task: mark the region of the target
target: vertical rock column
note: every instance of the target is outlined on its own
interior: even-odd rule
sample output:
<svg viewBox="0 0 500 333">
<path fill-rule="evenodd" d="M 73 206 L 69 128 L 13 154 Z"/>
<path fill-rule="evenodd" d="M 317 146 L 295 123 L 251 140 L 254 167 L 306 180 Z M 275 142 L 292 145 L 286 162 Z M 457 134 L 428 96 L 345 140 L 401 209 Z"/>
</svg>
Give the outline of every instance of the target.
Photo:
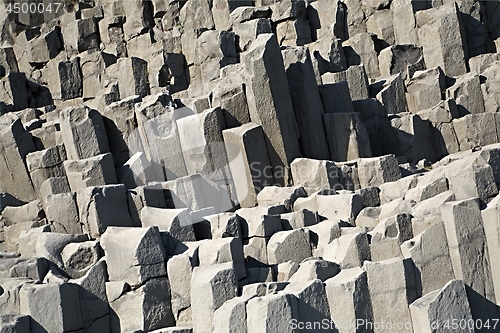
<svg viewBox="0 0 500 333">
<path fill-rule="evenodd" d="M 288 85 L 288 81 L 284 67 L 281 53 L 275 34 L 262 34 L 253 42 L 248 52 L 242 55 L 242 59 L 249 73 L 247 92 L 251 121 L 261 125 L 267 138 L 267 144 L 271 162 L 274 168 L 274 176 L 277 184 L 284 185 L 291 183 L 290 163 L 296 158 L 301 156 L 299 141 L 299 134 Z"/>
</svg>

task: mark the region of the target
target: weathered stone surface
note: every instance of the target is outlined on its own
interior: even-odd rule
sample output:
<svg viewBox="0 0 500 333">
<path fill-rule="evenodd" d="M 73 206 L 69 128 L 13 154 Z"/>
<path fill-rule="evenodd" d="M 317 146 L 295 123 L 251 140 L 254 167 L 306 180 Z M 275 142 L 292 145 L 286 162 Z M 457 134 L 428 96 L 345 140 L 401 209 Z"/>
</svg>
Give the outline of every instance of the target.
<svg viewBox="0 0 500 333">
<path fill-rule="evenodd" d="M 193 223 L 196 222 L 191 219 L 189 209 L 167 209 L 150 207 L 146 206 L 141 211 L 140 219 L 143 227 L 151 227 L 156 226 L 162 231 L 167 231 L 171 235 L 177 239 L 184 242 L 189 241 L 195 241 L 195 235 L 193 227 Z"/>
<path fill-rule="evenodd" d="M 432 67 L 441 66 L 446 75 L 455 76 L 465 74 L 467 70 L 466 65 L 466 56 L 463 45 L 463 38 L 460 23 L 460 14 L 454 4 L 451 3 L 439 8 L 426 10 L 417 14 L 418 34 L 418 40 L 424 51 L 425 62 L 427 67 Z M 408 43 L 415 43 L 413 40 Z"/>
<path fill-rule="evenodd" d="M 11 113 L 1 116 L 2 123 L 0 127 L 0 133 L 1 139 L 0 150 L 3 157 L 0 161 L 0 169 L 2 181 L 0 183 L 0 191 L 9 193 L 18 199 L 27 202 L 35 199 L 35 192 L 29 176 L 27 167 L 25 163 L 25 159 L 28 154 L 36 150 L 31 137 L 24 129 L 20 119 L 15 115 Z"/>
<path fill-rule="evenodd" d="M 466 292 L 466 286 L 462 280 L 450 280 L 443 288 L 427 294 L 423 297 L 417 300 L 410 305 L 411 316 L 414 323 L 419 323 L 419 326 L 416 326 L 415 332 L 427 332 L 438 329 L 446 330 L 445 325 L 447 318 L 456 318 L 468 322 L 474 322 Z M 474 329 L 467 326 L 460 331 L 467 332 L 474 332 Z"/>
<path fill-rule="evenodd" d="M 347 70 L 337 73 L 326 73 L 322 75 L 323 84 L 336 83 L 343 81 L 346 81 L 348 85 L 351 97 L 353 101 L 369 98 L 369 87 L 367 74 L 363 65 L 356 65 L 350 66 Z"/>
<path fill-rule="evenodd" d="M 170 301 L 170 290 L 168 278 L 151 278 L 137 289 L 121 294 L 116 298 L 112 298 L 107 285 L 114 282 L 107 282 L 106 288 L 111 310 L 111 332 L 133 331 L 142 330 L 149 331 L 164 327 L 173 326 L 175 322 L 172 313 Z"/>
<path fill-rule="evenodd" d="M 301 135 L 299 139 L 301 150 L 304 156 L 316 159 L 329 159 L 329 154 L 327 148 L 326 133 L 323 132 L 322 121 L 322 117 L 324 113 L 322 103 L 316 83 L 310 55 L 307 47 L 288 47 L 281 50 L 283 58 L 294 109 L 297 120 L 297 124 Z"/>
<path fill-rule="evenodd" d="M 373 262 L 366 262 L 364 268 L 367 272 L 368 282 L 368 286 L 374 322 L 387 321 L 406 323 L 410 323 L 412 318 L 408 307 L 417 297 L 415 276 L 411 261 L 407 259 L 390 259 L 385 261 Z M 412 332 L 412 327 L 407 326 L 400 331 L 403 332 Z M 383 328 L 374 326 L 374 332 L 384 332 Z M 386 289 L 388 285 L 392 286 L 390 290 Z M 393 304 L 389 308 L 387 304 Z"/>
<path fill-rule="evenodd" d="M 270 239 L 267 246 L 268 262 L 271 264 L 277 264 L 285 262 L 289 260 L 298 263 L 311 256 L 311 248 L 309 242 L 309 236 L 307 232 L 301 229 L 290 231 L 283 231 L 275 233 Z"/>
<path fill-rule="evenodd" d="M 48 332 L 63 332 L 81 330 L 83 326 L 80 303 L 73 300 L 79 300 L 78 288 L 75 284 L 67 283 L 59 284 L 55 283 L 48 284 L 32 285 L 25 284 L 20 291 L 20 308 L 23 313 L 29 314 L 33 321 L 38 324 L 37 330 L 44 330 Z"/>
<path fill-rule="evenodd" d="M 63 140 L 68 158 L 71 160 L 78 160 L 92 157 L 109 152 L 109 147 L 101 114 L 97 111 L 84 106 L 68 107 L 62 111 L 59 118 Z"/>
<path fill-rule="evenodd" d="M 297 318 L 298 305 L 296 297 L 290 294 L 284 293 L 278 293 L 276 294 L 272 294 L 262 297 L 257 297 L 250 300 L 247 305 L 247 330 L 250 332 L 267 332 L 286 331 L 290 330 L 290 321 Z"/>
<path fill-rule="evenodd" d="M 172 99 L 168 94 L 160 93 L 144 99 L 141 104 L 136 105 L 136 116 L 140 135 L 147 158 L 153 165 L 155 179 L 161 181 L 166 180 L 170 180 L 187 175 L 186 166 L 184 162 L 178 129 L 176 123 L 176 119 L 180 118 L 179 113 L 175 111 Z"/>
<path fill-rule="evenodd" d="M 404 257 L 411 258 L 420 272 L 420 277 L 422 285 L 422 294 L 424 295 L 444 287 L 444 285 L 454 278 L 449 249 L 443 222 L 439 222 L 431 226 L 423 232 L 413 238 L 405 242 L 400 246 Z"/>
<path fill-rule="evenodd" d="M 347 269 L 357 267 L 361 267 L 365 261 L 371 259 L 370 248 L 368 241 L 367 234 L 359 232 L 352 232 L 335 239 L 326 246 L 323 252 L 323 259 L 337 263 L 343 268 L 341 269 Z"/>
<path fill-rule="evenodd" d="M 472 315 L 474 319 L 489 317 L 495 314 L 495 306 L 492 306 L 490 302 L 495 303 L 495 294 L 492 277 L 489 253 L 486 241 L 485 233 L 477 199 L 469 199 L 465 200 L 446 203 L 441 207 L 442 216 L 445 226 L 450 252 L 451 261 L 455 278 L 463 280 L 472 290 L 468 292 L 469 303 L 471 304 Z M 475 235 L 472 240 L 471 235 Z"/>
<path fill-rule="evenodd" d="M 236 196 L 241 207 L 251 207 L 255 205 L 257 201 L 257 195 L 266 185 L 270 185 L 274 183 L 274 178 L 271 172 L 272 167 L 269 160 L 269 156 L 266 149 L 262 149 L 265 145 L 265 138 L 261 126 L 251 123 L 232 129 L 224 130 L 223 134 L 226 152 L 229 162 L 229 166 L 236 191 Z"/>
<path fill-rule="evenodd" d="M 387 182 L 395 181 L 401 178 L 401 173 L 394 155 L 386 155 L 386 156 L 370 158 L 363 158 L 358 161 L 358 168 L 359 178 L 361 187 L 377 186 Z"/>
<path fill-rule="evenodd" d="M 132 286 L 138 286 L 142 284 L 150 278 L 159 277 L 166 275 L 165 261 L 166 255 L 159 231 L 156 227 L 140 228 L 131 228 L 109 227 L 106 232 L 101 236 L 101 245 L 104 250 L 108 267 L 109 281 L 122 281 Z"/>
<path fill-rule="evenodd" d="M 342 270 L 339 274 L 325 281 L 325 288 L 330 309 L 331 319 L 340 332 L 352 332 L 351 326 L 344 323 L 355 323 L 360 320 L 372 321 L 372 311 L 370 303 L 370 297 L 368 290 L 367 273 L 359 267 L 355 268 L 347 269 Z M 359 328 L 362 330 L 362 326 Z"/>
<path fill-rule="evenodd" d="M 224 304 L 224 302 L 236 296 L 236 288 L 237 284 L 235 272 L 231 263 L 204 266 L 198 267 L 194 269 L 191 281 L 191 301 L 193 324 L 193 328 L 194 332 L 212 332 L 212 327 L 214 316 L 214 312 Z"/>
<path fill-rule="evenodd" d="M 117 182 L 112 156 L 110 153 L 100 155 L 78 160 L 68 160 L 63 162 L 64 169 L 67 176 L 70 187 L 72 191 L 76 191 L 84 189 L 91 186 L 98 186 L 112 184 L 116 184 Z"/>
<path fill-rule="evenodd" d="M 43 182 L 52 177 L 65 177 L 65 172 L 63 166 L 63 161 L 66 160 L 66 152 L 63 145 L 59 145 L 37 152 L 31 153 L 26 156 L 26 162 L 35 189 L 39 191 Z"/>
<path fill-rule="evenodd" d="M 286 185 L 291 183 L 290 163 L 296 158 L 301 156 L 298 138 L 298 129 L 292 103 L 285 70 L 276 37 L 271 34 L 263 34 L 258 37 L 249 50 L 242 57 L 242 61 L 250 74 L 251 80 L 247 88 L 247 95 L 251 120 L 261 126 L 269 141 L 266 142 L 270 156 L 270 161 L 274 168 L 273 172 L 276 184 Z"/>
</svg>

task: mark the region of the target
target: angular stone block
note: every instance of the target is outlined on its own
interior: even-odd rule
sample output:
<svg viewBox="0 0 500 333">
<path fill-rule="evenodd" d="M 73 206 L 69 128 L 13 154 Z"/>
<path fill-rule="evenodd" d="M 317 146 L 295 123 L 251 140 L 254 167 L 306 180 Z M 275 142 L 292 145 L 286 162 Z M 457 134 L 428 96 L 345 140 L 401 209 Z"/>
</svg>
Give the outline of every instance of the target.
<svg viewBox="0 0 500 333">
<path fill-rule="evenodd" d="M 151 278 L 137 289 L 121 294 L 116 298 L 112 298 L 109 292 L 107 293 L 110 304 L 111 314 L 111 332 L 135 331 L 139 330 L 150 331 L 161 328 L 176 325 L 171 311 L 169 279 L 165 278 Z M 109 282 L 106 285 L 107 292 Z"/>
<path fill-rule="evenodd" d="M 234 269 L 231 263 L 204 266 L 198 267 L 194 269 L 191 281 L 191 301 L 193 324 L 193 328 L 194 332 L 212 332 L 212 328 L 214 317 L 214 312 L 223 305 L 226 301 L 235 297 L 237 283 Z"/>
<path fill-rule="evenodd" d="M 310 55 L 307 47 L 294 47 L 290 46 L 281 50 L 283 58 L 294 109 L 300 134 L 299 142 L 303 155 L 315 159 L 329 159 L 329 154 L 327 147 L 326 134 L 322 125 L 322 117 L 324 113 L 322 101 L 315 81 L 315 77 Z"/>
<path fill-rule="evenodd" d="M 459 280 L 450 280 L 443 288 L 430 293 L 412 303 L 410 307 L 413 322 L 419 324 L 414 326 L 415 328 L 414 333 L 430 332 L 434 330 L 440 330 L 445 331 L 450 330 L 446 327 L 447 321 L 451 318 L 459 320 L 459 322 L 473 323 L 474 321 L 472 317 L 468 299 L 467 298 L 466 287 L 463 281 Z M 470 326 L 461 324 L 460 332 L 475 332 L 474 325 Z"/>
<path fill-rule="evenodd" d="M 165 263 L 166 255 L 159 231 L 156 227 L 142 228 L 131 228 L 109 227 L 106 233 L 101 236 L 101 245 L 105 253 L 108 267 L 109 281 L 122 281 L 132 286 L 139 286 L 149 279 L 166 275 L 166 270 Z"/>
<path fill-rule="evenodd" d="M 425 295 L 433 291 L 443 288 L 454 276 L 447 239 L 443 222 L 439 222 L 430 226 L 430 227 L 410 240 L 407 241 L 401 245 L 401 249 L 405 257 L 411 258 L 420 272 L 422 287 L 422 294 Z"/>
<path fill-rule="evenodd" d="M 277 232 L 271 237 L 267 246 L 268 262 L 271 264 L 277 264 L 285 262 L 289 260 L 298 263 L 311 256 L 312 256 L 310 243 L 309 242 L 309 233 L 301 229 L 297 229 L 297 230 Z"/>
<path fill-rule="evenodd" d="M 363 324 L 372 321 L 372 311 L 370 303 L 370 297 L 368 290 L 367 273 L 359 267 L 342 270 L 339 274 L 325 281 L 325 289 L 330 309 L 331 319 L 337 328 L 339 333 L 356 331 L 356 329 L 345 323 L 359 323 L 364 322 L 357 328 L 363 331 Z"/>
<path fill-rule="evenodd" d="M 109 148 L 102 117 L 98 111 L 89 108 L 82 105 L 81 106 L 69 107 L 62 111 L 59 118 L 62 136 L 68 159 L 75 160 L 83 159 L 93 157 L 108 152 Z"/>
<path fill-rule="evenodd" d="M 31 285 L 25 284 L 20 292 L 20 307 L 22 313 L 29 314 L 32 319 L 32 332 L 60 332 L 75 331 L 83 328 L 80 303 L 74 301 L 79 299 L 78 288 L 76 285 L 68 283 L 58 284 L 54 282 L 49 284 Z"/>
<path fill-rule="evenodd" d="M 370 297 L 373 316 L 373 321 L 380 323 L 383 319 L 385 322 L 404 323 L 411 323 L 412 318 L 410 313 L 409 306 L 417 297 L 415 277 L 411 261 L 407 259 L 390 259 L 385 261 L 375 262 L 366 262 L 364 268 L 366 270 L 368 279 L 368 288 Z M 373 325 L 373 332 L 384 332 L 385 327 L 378 325 Z M 406 326 L 399 332 L 409 332 L 413 331 L 412 326 Z M 386 306 L 391 303 L 390 307 Z"/>
<path fill-rule="evenodd" d="M 84 159 L 76 160 L 68 160 L 63 162 L 65 172 L 67 176 L 70 187 L 72 191 L 77 191 L 92 186 L 99 186 L 111 184 L 115 184 L 117 180 L 111 153 L 107 153 Z"/>
<path fill-rule="evenodd" d="M 271 163 L 274 169 L 275 182 L 280 185 L 289 184 L 291 179 L 290 164 L 294 159 L 301 156 L 298 138 L 298 130 L 286 74 L 283 63 L 283 59 L 275 36 L 271 34 L 259 35 L 249 50 L 242 57 L 242 61 L 249 71 L 251 79 L 247 87 L 247 95 L 251 120 L 261 126 L 268 139 L 267 144 Z"/>
<path fill-rule="evenodd" d="M 387 182 L 395 181 L 401 178 L 401 173 L 399 169 L 399 166 L 394 155 L 386 155 L 386 156 L 371 158 L 364 158 L 359 160 L 358 165 L 358 173 L 361 187 L 377 186 Z"/>
<path fill-rule="evenodd" d="M 261 126 L 251 123 L 235 128 L 222 131 L 225 147 L 229 162 L 229 167 L 236 191 L 236 196 L 241 207 L 252 207 L 257 203 L 258 193 L 267 186 L 274 184 L 274 178 L 271 171 L 272 167 L 269 160 L 269 156 L 267 150 L 261 148 L 265 147 L 265 138 Z"/>
<path fill-rule="evenodd" d="M 157 208 L 145 206 L 140 212 L 142 227 L 148 227 L 157 226 L 162 231 L 167 231 L 170 235 L 183 242 L 196 241 L 193 226 L 194 221 L 190 218 L 190 209 L 169 209 Z"/>
</svg>

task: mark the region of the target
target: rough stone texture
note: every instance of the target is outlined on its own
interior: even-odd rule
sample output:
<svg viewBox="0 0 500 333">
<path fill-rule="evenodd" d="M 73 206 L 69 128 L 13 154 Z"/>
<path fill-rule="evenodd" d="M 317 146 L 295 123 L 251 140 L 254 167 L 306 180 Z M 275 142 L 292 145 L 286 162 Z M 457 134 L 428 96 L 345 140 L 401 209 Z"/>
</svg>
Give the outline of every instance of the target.
<svg viewBox="0 0 500 333">
<path fill-rule="evenodd" d="M 310 0 L 161 0 L 125 2 L 108 0 L 61 4 L 58 12 L 33 13 L 0 11 L 0 329 L 0 333 L 221 332 L 400 332 L 497 331 L 467 325 L 495 325 L 500 295 L 498 187 L 500 183 L 500 57 L 500 9 L 496 1 Z M 456 329 L 444 327 L 446 320 L 462 320 Z"/>
</svg>

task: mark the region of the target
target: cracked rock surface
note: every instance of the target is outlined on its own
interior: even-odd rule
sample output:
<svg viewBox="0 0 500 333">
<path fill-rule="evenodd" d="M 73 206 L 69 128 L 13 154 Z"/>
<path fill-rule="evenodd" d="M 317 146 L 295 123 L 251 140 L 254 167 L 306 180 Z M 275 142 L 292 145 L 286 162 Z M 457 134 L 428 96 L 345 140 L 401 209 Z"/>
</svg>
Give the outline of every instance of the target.
<svg viewBox="0 0 500 333">
<path fill-rule="evenodd" d="M 15 13 L 11 2 L 0 3 L 0 333 L 168 333 L 406 332 L 500 332 L 500 6 L 498 1 L 462 0 L 405 1 L 401 0 L 88 0 L 62 3 L 57 12 Z"/>
</svg>

